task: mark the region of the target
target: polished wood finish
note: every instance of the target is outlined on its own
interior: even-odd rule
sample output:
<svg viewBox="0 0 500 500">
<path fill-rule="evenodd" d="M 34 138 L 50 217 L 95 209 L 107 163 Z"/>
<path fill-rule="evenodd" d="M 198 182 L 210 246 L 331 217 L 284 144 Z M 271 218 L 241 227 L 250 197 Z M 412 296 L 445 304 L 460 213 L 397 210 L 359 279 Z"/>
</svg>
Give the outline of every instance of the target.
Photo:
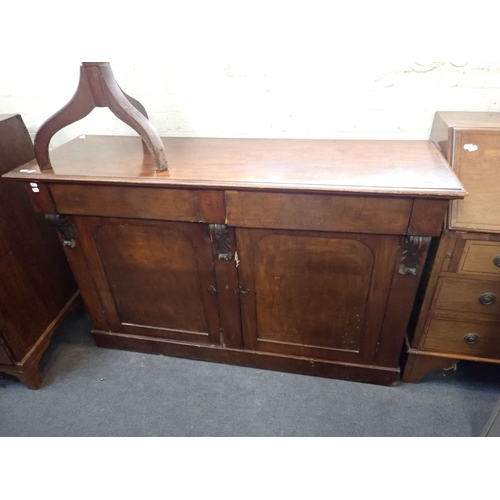
<svg viewBox="0 0 500 500">
<path fill-rule="evenodd" d="M 457 271 L 461 274 L 475 273 L 490 277 L 500 276 L 500 266 L 495 263 L 495 258 L 500 256 L 500 243 L 486 241 L 466 240 Z"/>
<path fill-rule="evenodd" d="M 408 232 L 409 235 L 415 235 L 424 234 L 430 236 L 440 236 L 442 232 L 444 219 L 447 211 L 449 202 L 446 200 L 441 200 L 441 202 L 437 203 L 430 200 L 416 199 L 413 204 L 409 225 Z"/>
<path fill-rule="evenodd" d="M 152 157 L 144 155 L 140 139 L 136 137 L 87 136 L 75 139 L 50 152 L 53 169 L 41 172 L 35 160 L 14 170 L 7 177 L 28 181 L 90 183 L 120 185 L 160 185 L 164 187 L 183 187 L 240 189 L 261 191 L 265 188 L 273 191 L 341 193 L 380 194 L 395 198 L 428 198 L 433 200 L 463 198 L 466 192 L 455 176 L 451 174 L 437 148 L 428 141 L 299 140 L 291 139 L 215 139 L 193 138 L 161 138 L 169 155 L 169 172 L 156 172 Z"/>
<path fill-rule="evenodd" d="M 494 321 L 488 322 L 484 320 L 480 322 L 476 319 L 469 322 L 461 321 L 455 321 L 448 318 L 439 318 L 435 317 L 430 319 L 425 331 L 421 346 L 423 350 L 438 352 L 464 354 L 470 356 L 496 358 L 500 358 L 500 338 L 498 321 Z M 466 339 L 472 334 L 473 343 L 469 344 Z"/>
<path fill-rule="evenodd" d="M 422 301 L 409 335 L 410 349 L 403 380 L 418 381 L 426 371 L 442 368 L 440 359 L 446 361 L 447 357 L 494 363 L 500 362 L 500 280 L 500 225 L 497 218 L 499 196 L 498 185 L 498 162 L 500 158 L 500 113 L 450 112 L 436 114 L 431 138 L 439 147 L 470 193 L 465 200 L 451 202 L 447 227 L 440 241 L 433 265 L 427 269 L 423 281 L 426 285 Z"/>
<path fill-rule="evenodd" d="M 492 281 L 469 279 L 458 279 L 450 277 L 441 277 L 438 282 L 435 293 L 435 297 L 432 306 L 432 310 L 446 311 L 450 311 L 454 314 L 461 314 L 500 318 L 500 280 Z"/>
<path fill-rule="evenodd" d="M 57 212 L 72 215 L 89 215 L 113 217 L 130 217 L 148 219 L 195 222 L 202 222 L 225 223 L 224 201 L 223 191 L 207 191 L 191 189 L 176 189 L 168 190 L 143 187 L 136 187 L 123 191 L 118 190 L 113 186 L 91 186 L 54 184 L 49 187 Z"/>
<path fill-rule="evenodd" d="M 49 147 L 50 141 L 55 134 L 63 128 L 85 117 L 96 107 L 107 107 L 120 119 L 136 131 L 141 137 L 156 165 L 157 171 L 164 171 L 168 169 L 167 159 L 164 147 L 158 134 L 148 119 L 147 114 L 142 104 L 126 95 L 118 85 L 111 69 L 109 62 L 85 62 L 80 68 L 80 77 L 78 86 L 75 94 L 69 103 L 46 121 L 37 132 L 34 143 L 35 157 L 41 171 L 50 170 L 52 167 L 49 155 Z"/>
<path fill-rule="evenodd" d="M 38 363 L 56 327 L 75 301 L 76 286 L 54 230 L 46 224 L 43 213 L 35 213 L 25 186 L 7 179 L 0 179 L 0 371 L 14 375 L 29 388 L 37 388 L 41 381 Z M 28 132 L 20 115 L 0 115 L 0 173 L 6 172 L 33 159 L 33 146 Z M 29 191 L 36 197 L 42 193 L 41 189 L 28 184 Z"/>
<path fill-rule="evenodd" d="M 152 161 L 143 155 L 137 137 L 85 137 L 58 148 L 52 153 L 53 171 L 41 171 L 30 163 L 7 174 L 11 178 L 47 186 L 57 211 L 68 216 L 76 244 L 64 247 L 94 323 L 94 337 L 98 345 L 382 384 L 395 385 L 399 376 L 399 357 L 431 237 L 440 234 L 446 202 L 467 194 L 434 146 L 426 141 L 352 141 L 168 138 L 162 139 L 169 154 L 169 172 L 155 173 Z"/>
<path fill-rule="evenodd" d="M 373 349 L 379 337 L 392 278 L 397 248 L 400 241 L 399 237 L 334 233 L 292 232 L 269 230 L 247 230 L 238 228 L 236 232 L 239 257 L 241 261 L 238 270 L 240 281 L 247 292 L 242 295 L 241 300 L 245 348 L 252 349 L 316 358 L 336 359 L 373 364 Z"/>
<path fill-rule="evenodd" d="M 84 217 L 75 221 L 78 234 L 86 235 L 82 240 L 83 249 L 91 266 L 91 272 L 101 300 L 104 305 L 109 324 L 113 331 L 204 343 L 219 343 L 220 337 L 217 292 L 210 293 L 216 282 L 208 233 L 204 224 L 162 223 L 138 220 Z"/>
<path fill-rule="evenodd" d="M 226 191 L 227 224 L 243 227 L 305 230 L 309 229 L 325 231 L 344 231 L 370 233 L 404 234 L 408 226 L 413 203 L 412 199 L 391 199 L 370 197 L 314 195 Z M 314 212 L 314 218 L 309 217 Z"/>
</svg>

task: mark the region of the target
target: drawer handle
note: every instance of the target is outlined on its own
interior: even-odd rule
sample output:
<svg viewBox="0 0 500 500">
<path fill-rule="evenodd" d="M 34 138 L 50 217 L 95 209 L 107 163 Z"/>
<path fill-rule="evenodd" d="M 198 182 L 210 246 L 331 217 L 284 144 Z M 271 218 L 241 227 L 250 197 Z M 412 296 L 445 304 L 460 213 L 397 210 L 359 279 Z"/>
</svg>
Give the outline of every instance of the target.
<svg viewBox="0 0 500 500">
<path fill-rule="evenodd" d="M 495 303 L 497 298 L 495 294 L 491 293 L 485 293 L 481 295 L 480 295 L 479 299 L 478 299 L 480 303 L 481 304 L 485 306 L 489 306 Z"/>
<path fill-rule="evenodd" d="M 495 257 L 494 256 L 493 262 L 495 266 L 500 267 L 500 254 Z"/>
<path fill-rule="evenodd" d="M 478 342 L 480 336 L 474 333 L 470 333 L 464 336 L 464 342 L 468 344 L 468 345 L 472 345 Z"/>
</svg>

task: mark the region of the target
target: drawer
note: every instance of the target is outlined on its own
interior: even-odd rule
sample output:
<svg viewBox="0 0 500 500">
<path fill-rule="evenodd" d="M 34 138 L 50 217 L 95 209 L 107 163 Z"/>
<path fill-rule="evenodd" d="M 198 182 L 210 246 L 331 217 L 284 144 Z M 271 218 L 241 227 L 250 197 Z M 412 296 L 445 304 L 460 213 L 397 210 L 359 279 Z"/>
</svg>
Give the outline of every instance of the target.
<svg viewBox="0 0 500 500">
<path fill-rule="evenodd" d="M 454 311 L 462 313 L 482 314 L 494 317 L 500 317 L 500 280 L 496 281 L 465 279 L 441 278 L 438 283 L 432 308 L 437 311 Z"/>
<path fill-rule="evenodd" d="M 496 322 L 461 322 L 438 318 L 430 319 L 426 336 L 423 341 L 422 349 L 432 351 L 454 353 L 471 356 L 500 359 L 500 323 Z"/>
<path fill-rule="evenodd" d="M 467 240 L 461 258 L 458 268 L 458 273 L 476 273 L 493 276 L 500 276 L 500 242 L 479 241 L 471 240 Z"/>
<path fill-rule="evenodd" d="M 193 222 L 224 223 L 225 214 L 224 209 L 223 191 L 199 190 L 147 187 L 111 186 L 97 185 L 59 184 L 50 184 L 49 188 L 58 212 L 69 215 L 82 215 L 147 219 Z"/>
<path fill-rule="evenodd" d="M 269 193 L 226 191 L 227 224 L 240 227 L 288 229 L 392 234 L 406 234 L 414 200 L 408 199 L 337 195 L 322 195 Z"/>
</svg>

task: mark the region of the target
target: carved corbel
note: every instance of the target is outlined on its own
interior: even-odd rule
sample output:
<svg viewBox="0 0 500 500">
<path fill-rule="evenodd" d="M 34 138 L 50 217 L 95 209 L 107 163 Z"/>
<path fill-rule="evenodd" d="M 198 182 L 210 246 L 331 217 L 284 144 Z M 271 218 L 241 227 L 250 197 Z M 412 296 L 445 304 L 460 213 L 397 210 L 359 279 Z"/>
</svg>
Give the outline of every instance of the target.
<svg viewBox="0 0 500 500">
<path fill-rule="evenodd" d="M 209 224 L 209 233 L 213 248 L 218 260 L 224 260 L 228 261 L 232 260 L 232 254 L 230 237 L 229 230 L 228 226 L 223 224 Z"/>
<path fill-rule="evenodd" d="M 46 214 L 45 219 L 53 226 L 57 229 L 63 241 L 63 246 L 70 248 L 76 248 L 76 242 L 75 238 L 76 236 L 75 231 L 72 225 L 70 224 L 68 216 L 59 214 Z"/>
<path fill-rule="evenodd" d="M 412 275 L 417 276 L 419 272 L 422 255 L 427 251 L 431 241 L 431 237 L 415 236 L 407 236 L 405 242 L 405 246 L 400 263 L 399 273 L 405 275 Z"/>
</svg>

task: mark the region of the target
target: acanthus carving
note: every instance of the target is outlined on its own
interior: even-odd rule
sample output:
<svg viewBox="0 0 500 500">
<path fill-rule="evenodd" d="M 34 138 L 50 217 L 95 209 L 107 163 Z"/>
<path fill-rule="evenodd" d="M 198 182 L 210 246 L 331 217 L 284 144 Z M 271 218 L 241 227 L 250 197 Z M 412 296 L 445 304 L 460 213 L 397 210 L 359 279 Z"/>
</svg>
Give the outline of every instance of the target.
<svg viewBox="0 0 500 500">
<path fill-rule="evenodd" d="M 428 248 L 431 241 L 431 237 L 415 236 L 407 236 L 405 242 L 405 248 L 403 252 L 401 261 L 400 262 L 399 273 L 405 275 L 409 274 L 416 276 L 418 275 L 420 267 L 420 261 L 422 256 Z"/>
<path fill-rule="evenodd" d="M 59 214 L 46 214 L 45 218 L 50 224 L 56 228 L 61 236 L 65 247 L 74 248 L 76 247 L 75 232 L 73 226 L 70 224 L 68 216 Z"/>
<path fill-rule="evenodd" d="M 232 254 L 229 230 L 228 226 L 223 224 L 209 224 L 209 232 L 213 247 L 218 260 L 224 260 L 228 261 L 232 260 Z"/>
</svg>

